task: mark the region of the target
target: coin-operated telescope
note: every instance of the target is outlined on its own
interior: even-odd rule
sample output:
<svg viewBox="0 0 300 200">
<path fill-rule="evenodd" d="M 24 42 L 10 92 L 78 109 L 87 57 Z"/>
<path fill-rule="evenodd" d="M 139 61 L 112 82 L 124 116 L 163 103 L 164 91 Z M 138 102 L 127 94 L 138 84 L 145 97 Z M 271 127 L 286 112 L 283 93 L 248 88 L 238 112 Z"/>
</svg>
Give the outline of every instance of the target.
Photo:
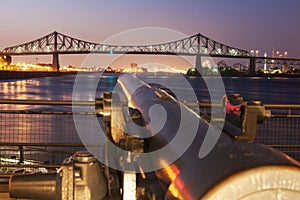
<svg viewBox="0 0 300 200">
<path fill-rule="evenodd" d="M 231 95 L 226 95 L 222 98 L 221 103 L 221 112 L 226 112 L 224 131 L 228 134 L 232 136 L 237 140 L 247 142 L 254 142 L 256 136 L 257 130 L 257 124 L 262 124 L 266 116 L 265 106 L 259 101 L 248 101 L 250 102 L 245 101 L 243 97 L 239 94 L 229 94 Z"/>
<path fill-rule="evenodd" d="M 256 126 L 265 120 L 265 108 L 260 102 L 245 102 L 240 95 L 224 97 L 224 106 L 219 115 L 210 119 L 210 124 L 183 105 L 177 100 L 159 88 L 154 88 L 131 75 L 124 75 L 119 77 L 118 81 L 128 96 L 128 106 L 138 110 L 145 120 L 146 126 L 151 128 L 151 120 L 160 119 L 160 113 L 153 114 L 150 119 L 151 108 L 157 105 L 164 107 L 166 119 L 163 127 L 156 133 L 156 127 L 153 127 L 153 137 L 145 138 L 146 152 L 155 152 L 170 144 L 174 144 L 168 153 L 158 157 L 153 157 L 153 163 L 157 161 L 164 167 L 154 172 L 162 188 L 164 195 L 162 199 L 168 200 L 179 199 L 187 200 L 198 199 L 214 200 L 229 199 L 275 199 L 281 197 L 289 199 L 299 199 L 300 186 L 300 164 L 286 155 L 269 147 L 256 143 L 252 143 L 256 135 Z M 208 147 L 220 129 L 221 116 L 224 111 L 226 112 L 225 125 L 233 129 L 222 130 L 216 143 L 206 156 L 200 158 L 199 153 L 202 147 Z M 186 140 L 191 138 L 195 134 L 193 142 L 178 159 L 170 164 L 166 164 L 172 153 L 178 154 L 178 147 L 183 145 Z M 196 132 L 192 132 L 192 126 L 199 122 Z M 181 123 L 187 123 L 186 129 L 180 129 Z M 178 141 L 174 142 L 181 133 L 183 137 Z M 141 165 L 142 170 L 148 167 Z"/>
</svg>

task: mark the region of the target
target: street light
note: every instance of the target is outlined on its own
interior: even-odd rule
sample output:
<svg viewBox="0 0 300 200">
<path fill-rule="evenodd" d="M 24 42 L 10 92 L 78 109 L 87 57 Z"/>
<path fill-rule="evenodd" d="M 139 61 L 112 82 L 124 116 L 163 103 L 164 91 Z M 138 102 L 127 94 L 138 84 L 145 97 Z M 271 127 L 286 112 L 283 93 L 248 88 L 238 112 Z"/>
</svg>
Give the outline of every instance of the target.
<svg viewBox="0 0 300 200">
<path fill-rule="evenodd" d="M 254 50 L 251 50 L 251 55 L 254 56 Z"/>
<path fill-rule="evenodd" d="M 255 52 L 256 54 L 256 58 L 258 56 L 259 50 L 256 50 Z"/>
<path fill-rule="evenodd" d="M 264 62 L 264 73 L 268 72 L 267 71 L 267 60 L 265 59 Z M 265 52 L 264 55 L 265 58 L 267 57 L 267 52 Z"/>
<path fill-rule="evenodd" d="M 284 57 L 286 58 L 288 53 L 286 50 L 284 53 Z"/>
<path fill-rule="evenodd" d="M 277 57 L 279 57 L 280 52 L 278 50 L 276 53 Z"/>
</svg>

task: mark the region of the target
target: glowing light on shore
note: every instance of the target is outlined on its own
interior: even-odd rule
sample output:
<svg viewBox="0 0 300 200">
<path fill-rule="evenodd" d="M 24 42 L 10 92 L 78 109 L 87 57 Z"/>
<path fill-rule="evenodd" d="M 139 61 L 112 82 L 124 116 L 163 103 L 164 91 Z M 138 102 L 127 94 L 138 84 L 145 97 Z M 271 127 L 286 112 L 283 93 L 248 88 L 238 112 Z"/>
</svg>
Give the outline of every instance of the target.
<svg viewBox="0 0 300 200">
<path fill-rule="evenodd" d="M 16 63 L 11 63 L 9 66 L 8 63 L 3 63 L 2 67 L 0 64 L 0 70 L 9 71 L 53 71 L 52 67 L 50 66 L 43 66 L 31 64 L 21 63 L 14 64 Z"/>
</svg>

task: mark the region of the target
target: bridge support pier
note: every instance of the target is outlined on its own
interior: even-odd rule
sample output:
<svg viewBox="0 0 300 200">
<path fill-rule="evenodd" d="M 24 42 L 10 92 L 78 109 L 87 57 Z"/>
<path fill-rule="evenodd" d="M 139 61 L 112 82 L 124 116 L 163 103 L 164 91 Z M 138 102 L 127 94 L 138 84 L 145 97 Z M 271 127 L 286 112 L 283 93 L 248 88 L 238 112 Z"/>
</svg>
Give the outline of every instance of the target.
<svg viewBox="0 0 300 200">
<path fill-rule="evenodd" d="M 200 74 L 202 74 L 203 70 L 202 69 L 202 59 L 200 54 L 197 54 L 196 57 L 195 63 L 195 67 Z"/>
<path fill-rule="evenodd" d="M 249 74 L 251 76 L 253 76 L 257 73 L 255 72 L 256 66 L 256 61 L 255 57 L 251 57 L 250 59 Z"/>
<path fill-rule="evenodd" d="M 59 54 L 57 53 L 53 53 L 53 56 L 52 69 L 58 72 L 59 72 L 59 66 L 60 68 L 59 63 Z"/>
</svg>

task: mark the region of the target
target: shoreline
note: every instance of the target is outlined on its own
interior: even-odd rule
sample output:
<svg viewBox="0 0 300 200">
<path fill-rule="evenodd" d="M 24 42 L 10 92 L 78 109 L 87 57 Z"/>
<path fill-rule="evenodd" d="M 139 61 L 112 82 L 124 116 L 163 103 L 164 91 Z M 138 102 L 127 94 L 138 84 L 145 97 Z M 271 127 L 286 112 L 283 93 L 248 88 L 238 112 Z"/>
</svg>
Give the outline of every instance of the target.
<svg viewBox="0 0 300 200">
<path fill-rule="evenodd" d="M 0 71 L 0 80 L 4 80 L 19 79 L 35 78 L 46 77 L 62 76 L 65 75 L 77 74 L 77 72 L 28 72 L 10 71 Z"/>
<path fill-rule="evenodd" d="M 0 70 L 0 80 L 4 80 L 21 79 L 37 78 L 46 77 L 51 77 L 69 75 L 75 75 L 79 72 L 30 72 L 10 71 L 6 71 Z M 235 75 L 231 76 L 227 74 L 222 74 L 221 77 L 226 78 L 231 78 L 235 77 L 242 78 L 256 77 L 265 78 L 300 78 L 300 74 L 268 74 L 260 75 L 262 74 L 252 76 L 248 75 Z M 183 74 L 189 77 L 198 77 L 200 76 L 191 75 Z M 118 75 L 121 73 L 114 73 L 112 74 Z M 92 72 L 86 72 L 89 73 L 94 73 Z M 212 76 L 206 76 L 209 77 L 214 77 Z"/>
<path fill-rule="evenodd" d="M 10 71 L 6 71 L 0 70 L 0 81 L 6 80 L 21 79 L 39 78 L 46 77 L 55 77 L 69 75 L 75 75 L 79 73 L 100 73 L 98 72 L 34 72 L 30 71 L 32 72 Z M 120 73 L 103 72 L 99 72 L 107 75 L 120 75 Z"/>
</svg>

